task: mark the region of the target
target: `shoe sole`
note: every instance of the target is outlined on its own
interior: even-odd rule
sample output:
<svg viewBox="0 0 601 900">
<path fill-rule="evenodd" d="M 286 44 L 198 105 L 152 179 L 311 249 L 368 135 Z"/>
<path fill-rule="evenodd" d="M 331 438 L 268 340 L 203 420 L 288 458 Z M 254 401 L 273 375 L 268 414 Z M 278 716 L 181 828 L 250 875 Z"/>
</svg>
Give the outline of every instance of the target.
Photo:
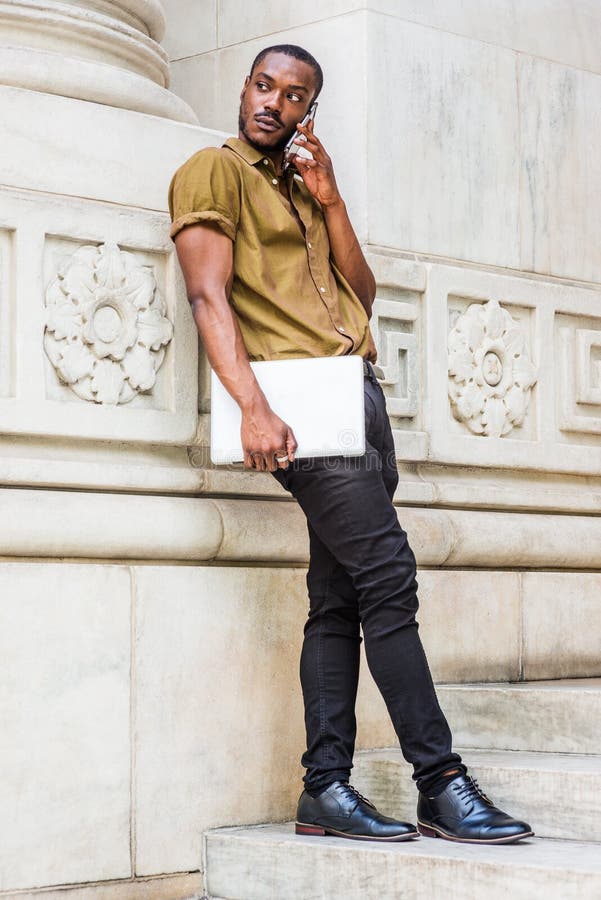
<svg viewBox="0 0 601 900">
<path fill-rule="evenodd" d="M 534 831 L 529 831 L 507 837 L 490 839 L 472 839 L 456 837 L 430 825 L 426 825 L 418 820 L 418 831 L 423 837 L 439 838 L 451 841 L 463 843 L 488 844 L 508 844 L 517 842 L 528 837 L 534 836 Z"/>
<path fill-rule="evenodd" d="M 331 835 L 356 840 L 371 841 L 398 842 L 412 839 L 419 838 L 419 831 L 410 832 L 400 835 L 396 835 L 388 837 L 366 836 L 352 834 L 343 832 L 338 830 L 300 822 L 295 822 L 295 833 L 298 835 L 323 836 Z"/>
</svg>

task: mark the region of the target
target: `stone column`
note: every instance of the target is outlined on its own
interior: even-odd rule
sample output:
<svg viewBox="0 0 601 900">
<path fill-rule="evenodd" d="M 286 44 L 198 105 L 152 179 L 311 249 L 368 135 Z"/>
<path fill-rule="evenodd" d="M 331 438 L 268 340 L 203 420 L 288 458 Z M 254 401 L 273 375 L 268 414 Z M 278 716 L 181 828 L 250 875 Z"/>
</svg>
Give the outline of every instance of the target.
<svg viewBox="0 0 601 900">
<path fill-rule="evenodd" d="M 0 0 L 0 84 L 96 102 L 185 122 L 197 122 L 196 117 L 186 103 L 169 91 L 169 73 L 167 56 L 160 44 L 165 28 L 165 17 L 159 0 Z"/>
<path fill-rule="evenodd" d="M 187 104 L 168 91 L 168 63 L 159 42 L 165 27 L 158 0 L 0 0 L 0 120 L 3 134 L 0 173 L 0 496 L 10 484 L 19 487 L 17 503 L 23 527 L 23 552 L 9 557 L 2 545 L 0 567 L 0 652 L 7 675 L 0 686 L 3 737 L 0 766 L 5 775 L 1 806 L 9 811 L 0 827 L 0 893 L 16 891 L 29 900 L 40 887 L 79 884 L 89 900 L 158 897 L 168 900 L 200 895 L 200 836 L 195 833 L 184 858 L 153 859 L 157 836 L 134 824 L 151 806 L 131 777 L 142 749 L 137 723 L 147 705 L 132 682 L 137 676 L 135 618 L 136 595 L 128 568 L 111 553 L 112 564 L 100 558 L 104 534 L 91 542 L 86 563 L 65 565 L 64 505 L 74 492 L 86 497 L 86 507 L 100 522 L 102 498 L 123 491 L 131 499 L 121 523 L 129 536 L 137 529 L 129 513 L 141 502 L 145 519 L 161 493 L 172 496 L 179 519 L 178 491 L 194 492 L 201 476 L 189 463 L 186 447 L 197 431 L 197 339 L 175 263 L 167 213 L 167 190 L 172 173 L 191 153 L 220 138 L 199 128 Z M 47 530 L 37 507 L 51 485 L 57 488 L 51 505 L 61 521 L 47 554 L 34 551 L 36 527 Z M 198 521 L 196 538 L 211 539 L 212 527 Z M 26 487 L 34 507 L 27 513 L 20 491 Z M 111 515 L 102 532 L 110 533 L 119 523 Z"/>
</svg>

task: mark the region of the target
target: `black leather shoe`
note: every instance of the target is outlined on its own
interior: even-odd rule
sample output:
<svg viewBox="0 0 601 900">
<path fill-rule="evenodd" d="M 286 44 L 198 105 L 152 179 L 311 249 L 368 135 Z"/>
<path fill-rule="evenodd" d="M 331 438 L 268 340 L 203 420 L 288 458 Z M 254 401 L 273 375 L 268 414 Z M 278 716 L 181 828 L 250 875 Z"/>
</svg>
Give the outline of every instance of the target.
<svg viewBox="0 0 601 900">
<path fill-rule="evenodd" d="M 419 793 L 417 813 L 418 819 L 418 828 L 421 834 L 428 837 L 437 837 L 460 842 L 491 844 L 513 843 L 534 834 L 530 825 L 513 818 L 496 807 L 479 787 L 476 780 L 467 775 L 461 774 L 451 781 L 440 795 L 433 798 Z"/>
<path fill-rule="evenodd" d="M 420 837 L 416 827 L 409 823 L 397 821 L 381 814 L 373 804 L 346 782 L 336 781 L 325 789 L 317 798 L 313 798 L 304 790 L 298 802 L 296 829 L 296 834 L 323 836 L 327 834 L 359 840 L 400 841 Z"/>
</svg>

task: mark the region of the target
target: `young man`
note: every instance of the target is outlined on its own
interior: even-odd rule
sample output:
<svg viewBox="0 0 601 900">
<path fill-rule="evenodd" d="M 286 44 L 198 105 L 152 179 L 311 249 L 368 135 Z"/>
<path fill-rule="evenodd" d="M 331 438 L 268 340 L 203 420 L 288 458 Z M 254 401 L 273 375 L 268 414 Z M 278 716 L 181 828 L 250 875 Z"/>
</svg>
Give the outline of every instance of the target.
<svg viewBox="0 0 601 900">
<path fill-rule="evenodd" d="M 377 355 L 368 324 L 376 284 L 361 250 L 336 183 L 332 163 L 312 126 L 299 125 L 322 88 L 322 71 L 316 60 L 301 47 L 281 45 L 264 49 L 255 60 L 241 92 L 238 138 L 196 154 L 174 175 L 169 196 L 174 238 L 192 309 L 211 366 L 242 410 L 241 435 L 246 467 L 271 472 L 298 501 L 308 520 L 310 559 L 307 581 L 310 601 L 300 665 L 307 736 L 305 788 L 299 800 L 296 829 L 301 834 L 334 834 L 350 838 L 397 841 L 418 837 L 416 826 L 385 817 L 349 784 L 356 732 L 355 707 L 362 628 L 368 664 L 386 703 L 405 758 L 413 764 L 418 793 L 418 826 L 422 834 L 460 841 L 507 844 L 531 835 L 531 827 L 494 808 L 453 751 L 449 727 L 439 706 L 418 631 L 415 559 L 391 502 L 398 478 L 384 395 L 372 367 Z M 294 461 L 296 441 L 291 427 L 271 410 L 251 370 L 249 360 L 352 354 L 364 358 L 367 451 L 364 456 L 335 465 L 316 459 L 308 466 Z M 295 157 L 293 166 L 282 172 L 284 146 L 298 127 L 312 158 Z"/>
</svg>

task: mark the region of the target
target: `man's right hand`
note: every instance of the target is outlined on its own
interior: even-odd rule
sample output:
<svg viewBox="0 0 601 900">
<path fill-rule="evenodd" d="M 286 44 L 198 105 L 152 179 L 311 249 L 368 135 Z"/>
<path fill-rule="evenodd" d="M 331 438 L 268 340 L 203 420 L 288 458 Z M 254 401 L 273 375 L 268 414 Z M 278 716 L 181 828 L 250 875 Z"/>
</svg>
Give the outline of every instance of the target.
<svg viewBox="0 0 601 900">
<path fill-rule="evenodd" d="M 290 462 L 294 460 L 297 443 L 293 431 L 266 403 L 255 404 L 250 408 L 242 409 L 241 436 L 241 441 L 244 452 L 244 464 L 246 468 L 251 468 L 262 471 L 274 471 L 278 468 L 287 468 Z M 287 457 L 279 462 L 275 457 Z"/>
</svg>

